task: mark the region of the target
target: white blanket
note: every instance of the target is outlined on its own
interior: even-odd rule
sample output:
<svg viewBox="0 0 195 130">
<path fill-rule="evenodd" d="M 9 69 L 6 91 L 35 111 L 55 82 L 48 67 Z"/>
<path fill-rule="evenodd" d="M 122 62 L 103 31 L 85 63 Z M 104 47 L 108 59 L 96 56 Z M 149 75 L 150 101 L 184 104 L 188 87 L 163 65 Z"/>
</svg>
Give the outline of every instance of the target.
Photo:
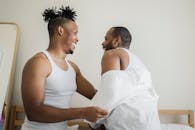
<svg viewBox="0 0 195 130">
<path fill-rule="evenodd" d="M 112 70 L 107 72 L 102 75 L 101 84 L 99 90 L 95 96 L 92 101 L 92 106 L 98 106 L 109 111 L 110 113 L 108 117 L 99 120 L 95 123 L 91 123 L 91 127 L 95 128 L 99 126 L 99 124 L 104 124 L 108 130 L 160 130 L 160 125 L 157 108 L 158 97 L 153 89 L 151 84 L 150 73 L 144 70 L 140 70 L 142 76 L 137 76 L 139 71 L 135 72 L 133 70 L 127 71 L 116 70 Z"/>
</svg>

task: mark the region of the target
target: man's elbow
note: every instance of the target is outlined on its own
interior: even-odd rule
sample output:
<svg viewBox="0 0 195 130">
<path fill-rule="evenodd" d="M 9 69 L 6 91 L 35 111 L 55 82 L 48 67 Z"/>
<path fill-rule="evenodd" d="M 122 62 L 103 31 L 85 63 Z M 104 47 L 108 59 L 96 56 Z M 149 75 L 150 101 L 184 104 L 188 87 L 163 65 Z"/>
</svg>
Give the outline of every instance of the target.
<svg viewBox="0 0 195 130">
<path fill-rule="evenodd" d="M 31 121 L 39 122 L 40 118 L 41 118 L 42 112 L 40 112 L 40 110 L 41 108 L 37 106 L 35 107 L 29 106 L 31 107 L 27 106 L 29 107 L 25 107 L 25 113 L 28 120 Z"/>
<path fill-rule="evenodd" d="M 89 97 L 89 98 L 91 101 L 96 94 L 97 92 L 96 88 L 95 90 Z"/>
<path fill-rule="evenodd" d="M 37 116 L 38 114 L 31 111 L 27 112 L 26 111 L 26 116 L 29 121 L 33 121 L 37 122 L 38 120 Z"/>
</svg>

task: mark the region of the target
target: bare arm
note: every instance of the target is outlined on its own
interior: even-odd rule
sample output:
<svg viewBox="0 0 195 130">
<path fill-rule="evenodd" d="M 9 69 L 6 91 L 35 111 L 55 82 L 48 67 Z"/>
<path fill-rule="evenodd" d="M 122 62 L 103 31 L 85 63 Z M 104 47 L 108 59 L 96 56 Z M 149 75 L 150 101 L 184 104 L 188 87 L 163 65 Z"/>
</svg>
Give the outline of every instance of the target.
<svg viewBox="0 0 195 130">
<path fill-rule="evenodd" d="M 85 78 L 81 73 L 79 69 L 76 64 L 75 64 L 72 62 L 70 62 L 74 69 L 76 73 L 76 78 L 77 88 L 77 92 L 86 97 L 89 99 L 92 99 L 96 93 L 97 91 L 90 82 L 86 79 Z"/>
<path fill-rule="evenodd" d="M 42 122 L 56 122 L 74 119 L 86 119 L 90 121 L 95 121 L 107 113 L 101 109 L 97 107 L 76 108 L 61 109 L 43 104 L 45 92 L 45 81 L 51 70 L 50 66 L 47 60 L 43 55 L 33 57 L 31 60 L 29 60 L 25 66 L 23 71 L 22 82 L 22 95 L 25 111 L 27 116 L 29 120 L 33 121 Z"/>
<path fill-rule="evenodd" d="M 120 58 L 115 51 L 111 50 L 110 51 L 106 51 L 103 56 L 102 59 L 101 65 L 102 67 L 102 74 L 103 74 L 108 71 L 111 70 L 120 70 Z"/>
</svg>

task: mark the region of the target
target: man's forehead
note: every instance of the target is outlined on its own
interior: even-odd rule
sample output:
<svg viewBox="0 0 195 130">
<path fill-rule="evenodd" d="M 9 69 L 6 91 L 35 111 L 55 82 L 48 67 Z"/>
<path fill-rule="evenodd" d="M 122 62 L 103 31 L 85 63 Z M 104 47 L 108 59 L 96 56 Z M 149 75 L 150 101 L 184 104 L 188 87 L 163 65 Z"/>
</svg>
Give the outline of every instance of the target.
<svg viewBox="0 0 195 130">
<path fill-rule="evenodd" d="M 106 34 L 106 37 L 111 37 L 112 35 L 112 33 L 113 29 L 109 29 Z"/>
</svg>

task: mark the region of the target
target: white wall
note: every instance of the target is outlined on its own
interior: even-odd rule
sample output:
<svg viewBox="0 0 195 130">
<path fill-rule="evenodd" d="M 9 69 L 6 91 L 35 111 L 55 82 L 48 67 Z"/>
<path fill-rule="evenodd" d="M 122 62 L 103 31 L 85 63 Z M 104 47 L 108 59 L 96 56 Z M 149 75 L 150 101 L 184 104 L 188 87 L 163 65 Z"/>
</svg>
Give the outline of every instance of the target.
<svg viewBox="0 0 195 130">
<path fill-rule="evenodd" d="M 45 8 L 52 7 L 52 6 L 69 5 L 77 10 L 79 16 L 77 22 L 79 26 L 79 36 L 80 40 L 78 48 L 75 51 L 74 55 L 69 56 L 80 68 L 82 72 L 95 86 L 97 89 L 100 82 L 100 63 L 103 52 L 101 46 L 106 31 L 112 26 L 125 26 L 132 32 L 133 39 L 131 48 L 133 52 L 139 56 L 149 69 L 151 71 L 155 88 L 160 97 L 159 108 L 166 108 L 191 109 L 195 110 L 195 93 L 195 79 L 194 81 L 195 73 L 195 57 L 194 59 L 195 51 L 195 0 L 122 0 L 118 1 L 108 0 L 87 0 L 83 1 L 73 0 L 30 0 L 0 0 L 0 21 L 13 21 L 20 25 L 21 32 L 20 43 L 16 67 L 13 104 L 22 104 L 20 89 L 21 83 L 21 75 L 24 64 L 34 54 L 45 49 L 48 45 L 48 41 L 47 26 L 41 15 Z M 74 98 L 73 106 L 83 106 L 89 102 L 83 98 L 80 102 L 80 96 L 76 95 Z"/>
</svg>

